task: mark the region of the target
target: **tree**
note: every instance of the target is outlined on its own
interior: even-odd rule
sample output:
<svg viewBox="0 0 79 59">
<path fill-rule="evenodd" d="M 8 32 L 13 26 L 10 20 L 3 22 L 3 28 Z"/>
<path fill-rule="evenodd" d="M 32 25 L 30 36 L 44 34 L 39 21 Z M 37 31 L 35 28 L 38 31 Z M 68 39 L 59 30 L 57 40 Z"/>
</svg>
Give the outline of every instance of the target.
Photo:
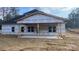
<svg viewBox="0 0 79 59">
<path fill-rule="evenodd" d="M 9 20 L 9 16 L 10 18 L 10 19 L 15 17 L 19 15 L 18 14 L 19 8 L 15 7 L 1 7 L 0 10 L 0 15 L 1 15 L 3 20 L 7 20 L 7 16 Z"/>
<path fill-rule="evenodd" d="M 73 10 L 72 11 L 69 15 L 69 17 L 68 17 L 70 21 L 66 24 L 68 26 L 66 27 L 75 28 L 79 28 L 79 8 L 76 8 Z"/>
<path fill-rule="evenodd" d="M 9 14 L 7 14 L 4 18 L 4 20 L 8 20 L 12 19 L 12 16 Z"/>
<path fill-rule="evenodd" d="M 19 8 L 15 7 L 10 7 L 9 13 L 6 15 L 4 19 L 7 20 L 9 20 L 18 16 L 19 15 L 18 10 L 19 12 Z"/>
<path fill-rule="evenodd" d="M 10 15 L 13 17 L 15 17 L 19 15 L 18 13 L 19 9 L 18 7 L 11 7 L 10 10 Z"/>
<path fill-rule="evenodd" d="M 7 7 L 0 7 L 0 17 L 1 15 L 3 20 L 4 18 L 7 14 L 9 10 L 9 8 Z"/>
</svg>

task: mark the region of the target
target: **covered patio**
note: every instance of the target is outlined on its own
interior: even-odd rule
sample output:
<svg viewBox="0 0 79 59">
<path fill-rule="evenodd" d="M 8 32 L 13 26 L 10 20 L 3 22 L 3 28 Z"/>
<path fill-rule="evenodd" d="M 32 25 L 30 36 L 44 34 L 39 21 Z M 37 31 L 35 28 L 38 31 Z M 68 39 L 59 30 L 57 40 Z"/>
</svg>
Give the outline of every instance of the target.
<svg viewBox="0 0 79 59">
<path fill-rule="evenodd" d="M 35 24 L 26 24 L 20 25 L 20 31 L 18 33 L 19 35 L 24 36 L 57 36 L 60 32 L 60 26 L 59 28 L 60 24 L 61 23 L 37 23 Z"/>
</svg>

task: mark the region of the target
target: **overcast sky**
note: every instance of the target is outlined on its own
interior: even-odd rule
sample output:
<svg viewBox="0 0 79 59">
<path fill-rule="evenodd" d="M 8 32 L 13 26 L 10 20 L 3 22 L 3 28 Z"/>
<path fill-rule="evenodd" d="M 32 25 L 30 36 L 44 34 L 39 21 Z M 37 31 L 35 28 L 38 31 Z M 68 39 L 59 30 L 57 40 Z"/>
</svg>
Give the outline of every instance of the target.
<svg viewBox="0 0 79 59">
<path fill-rule="evenodd" d="M 55 15 L 66 18 L 68 17 L 68 15 L 74 8 L 67 7 L 69 8 L 65 7 L 60 7 L 62 8 L 56 7 L 37 7 L 39 8 L 33 7 L 25 7 L 27 8 L 23 7 L 21 8 L 20 9 L 20 14 L 22 14 L 36 8 L 37 9 L 38 9 L 47 13 Z"/>
</svg>

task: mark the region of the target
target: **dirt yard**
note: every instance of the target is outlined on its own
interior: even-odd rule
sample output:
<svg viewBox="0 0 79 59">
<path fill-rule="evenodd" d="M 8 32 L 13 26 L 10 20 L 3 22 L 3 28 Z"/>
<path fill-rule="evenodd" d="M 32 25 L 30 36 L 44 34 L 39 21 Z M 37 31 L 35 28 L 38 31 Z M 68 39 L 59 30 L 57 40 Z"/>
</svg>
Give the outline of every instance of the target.
<svg viewBox="0 0 79 59">
<path fill-rule="evenodd" d="M 24 39 L 18 38 L 15 36 L 6 36 L 0 35 L 0 50 L 3 51 L 79 51 L 79 34 L 67 33 L 66 32 L 66 37 L 65 35 L 64 39 Z"/>
</svg>

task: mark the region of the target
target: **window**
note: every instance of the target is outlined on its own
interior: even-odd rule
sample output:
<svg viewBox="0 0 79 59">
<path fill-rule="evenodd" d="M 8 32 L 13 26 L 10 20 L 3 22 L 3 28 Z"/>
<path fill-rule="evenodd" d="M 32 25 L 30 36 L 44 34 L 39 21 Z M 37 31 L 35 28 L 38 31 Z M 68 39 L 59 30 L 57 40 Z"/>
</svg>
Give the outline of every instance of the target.
<svg viewBox="0 0 79 59">
<path fill-rule="evenodd" d="M 0 25 L 0 30 L 2 30 L 2 25 Z"/>
<path fill-rule="evenodd" d="M 34 27 L 31 27 L 31 32 L 34 32 Z"/>
<path fill-rule="evenodd" d="M 53 26 L 53 32 L 56 32 L 56 26 Z"/>
<path fill-rule="evenodd" d="M 49 32 L 52 32 L 52 27 L 51 26 L 48 28 Z"/>
<path fill-rule="evenodd" d="M 24 32 L 24 27 L 21 27 L 21 32 Z"/>
<path fill-rule="evenodd" d="M 15 27 L 12 27 L 12 32 L 15 32 Z"/>
<path fill-rule="evenodd" d="M 30 27 L 28 27 L 28 32 L 30 32 Z"/>
<path fill-rule="evenodd" d="M 28 27 L 28 32 L 34 32 L 34 27 Z"/>
</svg>

